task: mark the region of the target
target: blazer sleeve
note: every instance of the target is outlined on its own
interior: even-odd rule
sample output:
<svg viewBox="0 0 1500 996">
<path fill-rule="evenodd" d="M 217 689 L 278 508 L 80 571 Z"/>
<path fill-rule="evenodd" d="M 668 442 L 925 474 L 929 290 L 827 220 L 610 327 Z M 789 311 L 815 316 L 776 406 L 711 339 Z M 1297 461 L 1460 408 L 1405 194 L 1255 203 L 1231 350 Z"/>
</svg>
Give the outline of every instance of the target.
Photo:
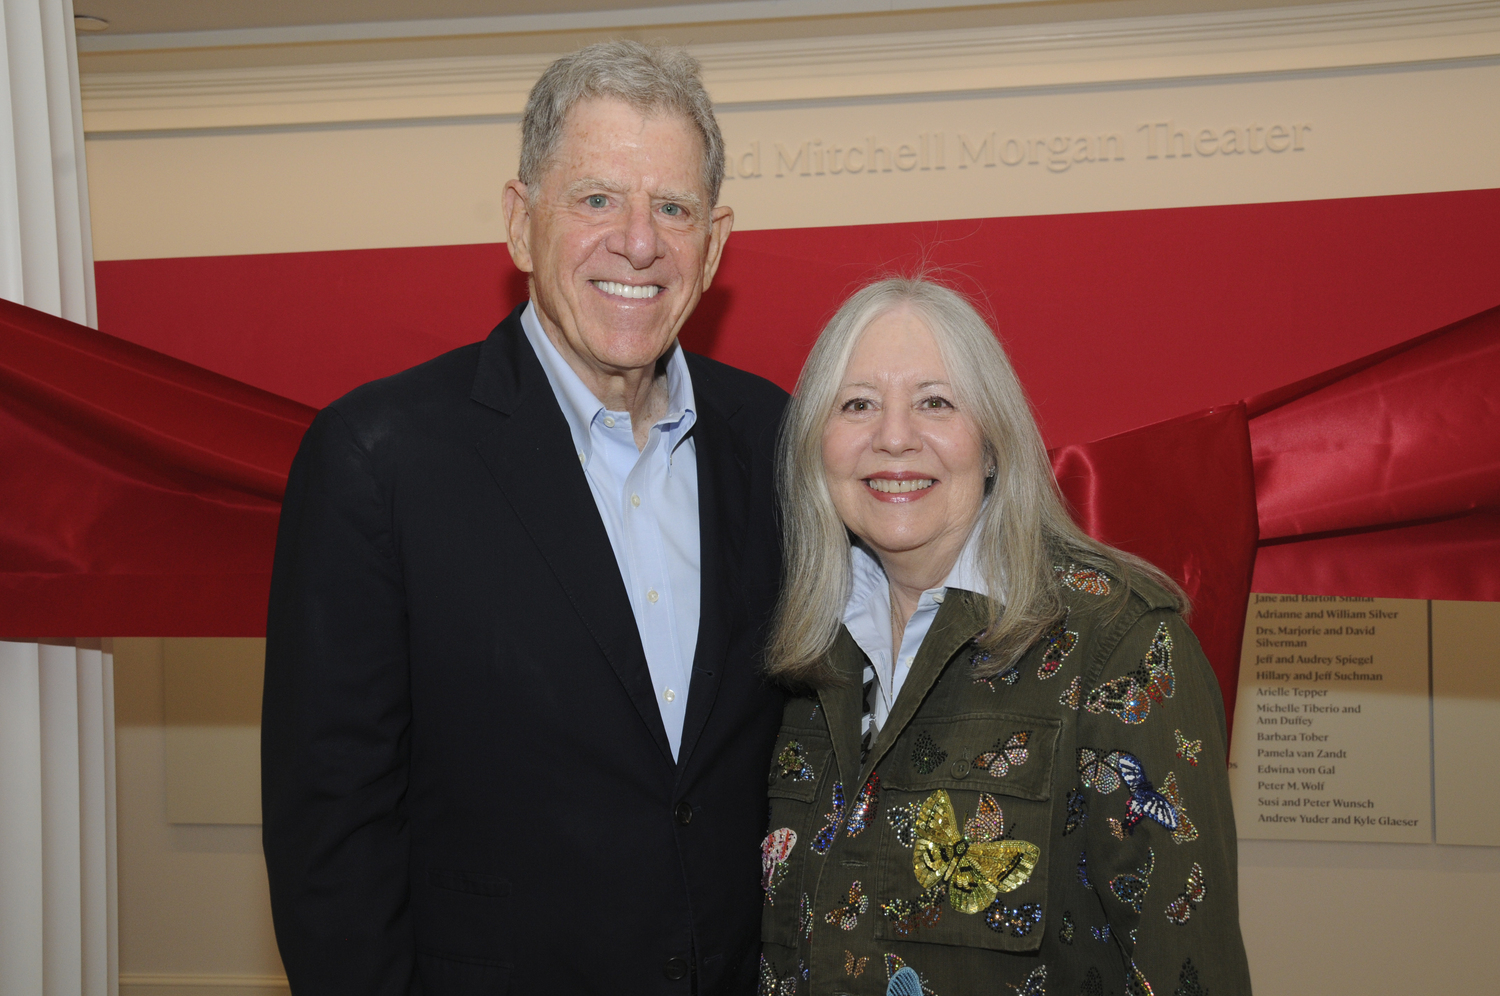
<svg viewBox="0 0 1500 996">
<path fill-rule="evenodd" d="M 1250 996 L 1250 979 L 1238 918 L 1236 834 L 1229 795 L 1223 706 L 1216 679 L 1193 633 L 1175 611 L 1160 609 L 1141 614 L 1115 645 L 1079 711 L 1079 747 L 1094 751 L 1062 762 L 1078 763 L 1083 784 L 1095 783 L 1088 794 L 1091 810 L 1083 825 L 1087 858 L 1086 874 L 1121 957 L 1122 980 L 1105 980 L 1129 993 L 1212 993 L 1216 996 Z M 1121 708 L 1134 695 L 1135 709 Z M 1085 772 L 1087 762 L 1100 766 Z"/>
<path fill-rule="evenodd" d="M 402 807 L 408 776 L 410 702 L 405 598 L 394 538 L 389 494 L 377 478 L 370 453 L 335 409 L 324 409 L 309 428 L 292 466 L 280 521 L 270 595 L 262 724 L 263 837 L 276 935 L 292 991 L 300 994 L 406 994 L 412 982 L 414 940 L 408 904 L 408 833 Z"/>
</svg>

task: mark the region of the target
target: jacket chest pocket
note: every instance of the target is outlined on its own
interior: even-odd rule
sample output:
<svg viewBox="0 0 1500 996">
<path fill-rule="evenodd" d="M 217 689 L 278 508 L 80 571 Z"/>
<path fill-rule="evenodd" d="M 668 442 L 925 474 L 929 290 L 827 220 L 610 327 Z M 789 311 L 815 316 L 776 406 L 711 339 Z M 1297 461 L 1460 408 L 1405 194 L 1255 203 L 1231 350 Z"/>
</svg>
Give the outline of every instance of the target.
<svg viewBox="0 0 1500 996">
<path fill-rule="evenodd" d="M 795 948 L 799 937 L 805 937 L 811 913 L 806 881 L 808 859 L 819 844 L 819 830 L 826 821 L 819 816 L 836 793 L 838 778 L 831 741 L 825 732 L 786 726 L 779 732 L 767 778 L 770 813 L 768 832 L 762 843 L 762 886 L 765 896 L 762 923 L 763 941 Z"/>
<path fill-rule="evenodd" d="M 876 927 L 876 938 L 945 944 L 1013 952 L 1037 950 L 1046 927 L 1047 871 L 1053 815 L 1053 770 L 1061 723 L 1057 718 L 986 712 L 925 721 L 919 717 L 908 726 L 880 764 L 887 829 L 881 847 L 880 920 Z"/>
</svg>

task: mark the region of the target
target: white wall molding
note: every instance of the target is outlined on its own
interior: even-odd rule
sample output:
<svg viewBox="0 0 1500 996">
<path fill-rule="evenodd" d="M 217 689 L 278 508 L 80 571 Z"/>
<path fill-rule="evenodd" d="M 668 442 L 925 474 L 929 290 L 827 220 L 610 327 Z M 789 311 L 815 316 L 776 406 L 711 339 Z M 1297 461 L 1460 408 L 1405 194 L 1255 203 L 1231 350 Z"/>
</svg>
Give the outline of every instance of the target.
<svg viewBox="0 0 1500 996">
<path fill-rule="evenodd" d="M 283 45 L 331 42 L 409 39 L 606 30 L 674 25 L 764 21 L 1007 6 L 1031 0 L 730 0 L 726 2 L 670 5 L 562 13 L 498 15 L 452 18 L 322 24 L 90 36 L 80 39 L 79 50 L 91 52 Z"/>
<path fill-rule="evenodd" d="M 273 975 L 122 973 L 119 982 L 121 996 L 288 996 L 289 990 L 286 977 Z"/>
<path fill-rule="evenodd" d="M 951 31 L 702 45 L 692 49 L 703 62 L 705 79 L 719 106 L 1031 89 L 1308 72 L 1500 57 L 1500 0 L 1436 3 L 1417 0 L 1368 0 L 1352 3 Z M 427 59 L 302 66 L 88 74 L 82 81 L 84 129 L 91 134 L 519 115 L 532 82 L 553 56 L 526 55 Z"/>
</svg>

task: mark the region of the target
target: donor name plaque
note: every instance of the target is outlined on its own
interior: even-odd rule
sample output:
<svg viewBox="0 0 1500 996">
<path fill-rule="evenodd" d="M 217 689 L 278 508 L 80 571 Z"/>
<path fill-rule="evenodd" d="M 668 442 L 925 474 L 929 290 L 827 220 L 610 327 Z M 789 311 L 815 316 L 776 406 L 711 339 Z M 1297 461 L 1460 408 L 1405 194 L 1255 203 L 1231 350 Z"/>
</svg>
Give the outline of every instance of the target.
<svg viewBox="0 0 1500 996">
<path fill-rule="evenodd" d="M 1432 792 L 1430 744 L 1428 602 L 1418 600 L 1253 594 L 1248 608 L 1231 753 L 1230 778 L 1239 836 L 1248 838 L 1407 842 L 1431 841 Z"/>
</svg>

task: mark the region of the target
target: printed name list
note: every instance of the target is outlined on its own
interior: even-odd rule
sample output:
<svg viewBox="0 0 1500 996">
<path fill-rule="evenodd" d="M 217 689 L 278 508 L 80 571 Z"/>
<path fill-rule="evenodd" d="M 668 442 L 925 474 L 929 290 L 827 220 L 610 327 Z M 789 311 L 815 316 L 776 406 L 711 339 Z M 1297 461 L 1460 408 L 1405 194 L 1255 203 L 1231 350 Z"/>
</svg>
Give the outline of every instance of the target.
<svg viewBox="0 0 1500 996">
<path fill-rule="evenodd" d="M 1248 608 L 1231 753 L 1231 784 L 1239 835 L 1248 838 L 1420 842 L 1431 840 L 1430 722 L 1428 698 L 1428 622 L 1426 601 L 1322 596 L 1253 594 Z"/>
</svg>

